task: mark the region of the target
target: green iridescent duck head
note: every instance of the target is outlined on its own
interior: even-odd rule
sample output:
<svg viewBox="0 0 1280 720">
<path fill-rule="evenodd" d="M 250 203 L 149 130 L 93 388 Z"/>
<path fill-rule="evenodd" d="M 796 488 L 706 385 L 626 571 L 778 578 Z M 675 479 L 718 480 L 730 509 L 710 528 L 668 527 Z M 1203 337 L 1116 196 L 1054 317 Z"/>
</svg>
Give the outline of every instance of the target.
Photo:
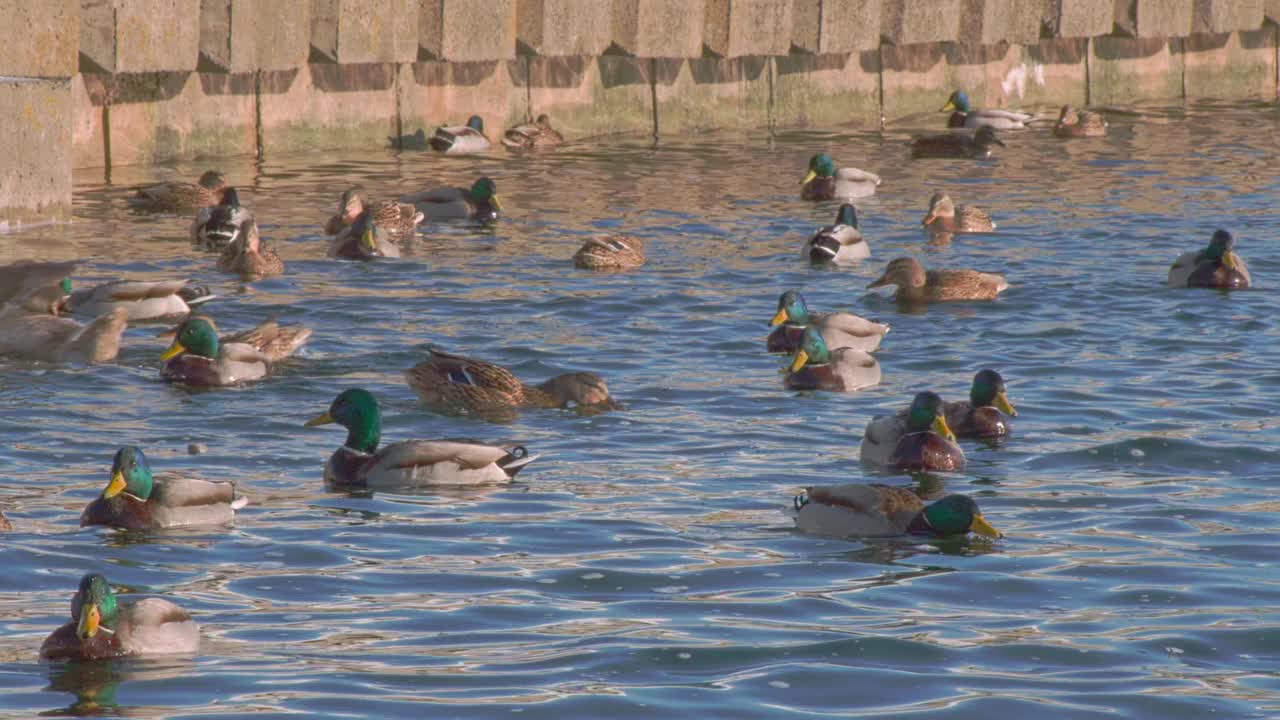
<svg viewBox="0 0 1280 720">
<path fill-rule="evenodd" d="M 925 507 L 922 512 L 931 534 L 942 536 L 961 535 L 971 532 L 993 538 L 999 538 L 1004 535 L 987 522 L 981 513 L 976 502 L 966 495 L 951 494 Z"/>
<path fill-rule="evenodd" d="M 831 361 L 830 352 L 826 343 L 819 330 L 811 325 L 806 327 L 800 345 L 795 354 L 788 372 L 795 373 L 807 366 L 827 364 Z"/>
<path fill-rule="evenodd" d="M 808 325 L 811 320 L 806 303 L 802 295 L 796 291 L 786 291 L 779 297 L 776 313 L 770 321 L 770 326 L 774 327 L 783 323 L 795 325 Z"/>
<path fill-rule="evenodd" d="M 115 594 L 103 574 L 92 573 L 83 576 L 76 593 L 72 599 L 72 618 L 76 623 L 76 634 L 79 639 L 86 640 L 93 638 L 100 632 L 113 633 L 119 614 L 119 608 Z"/>
<path fill-rule="evenodd" d="M 142 450 L 134 446 L 126 446 L 119 449 L 114 458 L 110 480 L 102 494 L 102 499 L 111 499 L 123 493 L 127 493 L 144 501 L 150 498 L 154 485 L 152 472 Z"/>
<path fill-rule="evenodd" d="M 829 178 L 835 175 L 835 165 L 833 159 L 826 153 L 820 153 L 811 157 L 808 166 L 808 171 L 801 184 L 804 185 L 817 178 Z"/>
<path fill-rule="evenodd" d="M 974 408 L 993 406 L 1009 416 L 1017 416 L 1016 410 L 1008 399 L 1004 381 L 1002 377 L 997 371 L 990 369 L 984 369 L 975 374 L 970 394 L 970 404 Z"/>
<path fill-rule="evenodd" d="M 191 316 L 177 328 L 175 339 L 168 349 L 161 355 L 161 360 L 168 360 L 182 353 L 186 353 L 205 358 L 217 358 L 219 350 L 219 342 L 216 327 L 211 319 L 201 316 Z"/>
<path fill-rule="evenodd" d="M 943 402 L 940 396 L 930 391 L 924 391 L 916 395 L 909 409 L 907 419 L 907 433 L 913 433 L 934 431 L 949 442 L 953 443 L 957 440 L 946 422 Z"/>
<path fill-rule="evenodd" d="M 332 402 L 328 411 L 309 420 L 304 425 L 308 427 L 336 423 L 348 429 L 348 436 L 344 445 L 355 450 L 366 453 L 375 453 L 379 442 L 381 425 L 380 413 L 376 399 L 370 392 L 362 389 L 350 389 L 339 394 Z"/>
</svg>

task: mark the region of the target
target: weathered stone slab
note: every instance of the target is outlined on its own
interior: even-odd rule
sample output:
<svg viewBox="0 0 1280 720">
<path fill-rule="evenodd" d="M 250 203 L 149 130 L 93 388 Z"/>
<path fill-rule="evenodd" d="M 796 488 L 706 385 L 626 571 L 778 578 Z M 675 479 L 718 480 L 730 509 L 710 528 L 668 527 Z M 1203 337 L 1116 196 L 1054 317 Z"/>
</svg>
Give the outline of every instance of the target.
<svg viewBox="0 0 1280 720">
<path fill-rule="evenodd" d="M 516 42 L 516 0 L 421 0 L 419 12 L 419 60 L 441 60 L 457 62 L 477 62 L 515 59 Z"/>
<path fill-rule="evenodd" d="M 876 49 L 880 41 L 880 0 L 794 0 L 792 43 L 794 47 L 806 52 L 818 54 L 843 53 Z"/>
<path fill-rule="evenodd" d="M 781 55 L 789 53 L 792 36 L 792 0 L 706 0 L 704 8 L 703 42 L 710 53 L 721 58 Z"/>
<path fill-rule="evenodd" d="M 545 56 L 598 56 L 612 43 L 612 9 L 610 0 L 518 0 L 516 34 L 527 53 Z"/>
<path fill-rule="evenodd" d="M 1264 17 L 1264 0 L 1196 0 L 1194 7 L 1192 33 L 1217 34 L 1238 31 L 1248 31 L 1257 30 L 1261 27 Z"/>
<path fill-rule="evenodd" d="M 1182 56 L 1171 48 L 1181 40 L 1161 38 L 1132 38 L 1104 36 L 1093 39 L 1090 63 L 1090 99 L 1094 105 L 1117 104 L 1130 104 L 1138 100 L 1182 98 L 1183 69 Z"/>
<path fill-rule="evenodd" d="M 311 61 L 343 64 L 411 62 L 418 57 L 418 6 L 415 0 L 311 0 Z"/>
<path fill-rule="evenodd" d="M 1131 37 L 1152 38 L 1183 37 L 1191 33 L 1193 0 L 1116 0 L 1114 20 L 1116 30 L 1124 35 Z"/>
<path fill-rule="evenodd" d="M 310 22 L 311 0 L 202 0 L 200 19 L 200 70 L 239 73 L 259 70 L 282 70 L 299 67 L 307 62 L 310 45 Z"/>
<path fill-rule="evenodd" d="M 72 151 L 72 168 L 100 168 L 106 166 L 103 116 L 105 98 L 104 79 L 109 76 L 78 74 L 71 77 L 71 116 L 70 143 Z"/>
<path fill-rule="evenodd" d="M 105 92 L 109 98 L 110 163 L 114 166 L 152 163 L 186 159 L 215 158 L 233 155 L 250 155 L 256 152 L 256 129 L 255 80 L 253 74 L 171 72 L 167 73 L 126 74 L 105 78 Z"/>
<path fill-rule="evenodd" d="M 657 61 L 656 95 L 658 135 L 667 135 L 721 128 L 766 128 L 770 123 L 769 57 L 740 57 L 736 58 L 703 58 L 680 61 L 672 60 Z"/>
<path fill-rule="evenodd" d="M 67 141 L 71 134 L 72 100 L 70 81 L 66 79 L 0 80 L 0 125 L 6 129 L 0 145 L 0 230 L 70 217 L 72 145 Z"/>
<path fill-rule="evenodd" d="M 517 80 L 523 81 L 525 75 L 524 58 L 508 61 L 491 61 L 470 63 L 420 62 L 402 68 L 399 84 L 400 92 L 400 130 L 403 146 L 414 149 L 425 149 L 427 139 L 440 125 L 462 125 L 472 115 L 481 116 L 488 139 L 496 143 L 506 128 L 528 119 L 527 94 L 517 89 Z M 492 152 L 501 153 L 496 147 Z"/>
<path fill-rule="evenodd" d="M 774 101 L 775 126 L 782 127 L 826 126 L 854 124 L 865 127 L 879 127 L 879 51 L 819 55 L 793 54 L 775 58 Z"/>
<path fill-rule="evenodd" d="M 1111 33 L 1114 25 L 1115 0 L 1047 0 L 1043 22 L 1044 26 L 1050 37 L 1067 38 L 1092 37 Z"/>
<path fill-rule="evenodd" d="M 1276 28 L 1272 26 L 1250 32 L 1229 33 L 1217 35 L 1194 35 L 1182 41 L 1185 71 L 1184 82 L 1187 97 L 1197 97 L 1227 99 L 1260 99 L 1270 100 L 1276 97 Z"/>
<path fill-rule="evenodd" d="M 329 148 L 362 147 L 385 147 L 398 130 L 396 88 L 397 65 L 383 63 L 347 65 L 311 64 L 295 70 L 264 73 L 260 99 L 263 146 L 265 154 Z"/>
<path fill-rule="evenodd" d="M 1270 22 L 1276 24 L 1280 24 L 1280 0 L 1265 0 L 1264 11 L 1265 18 Z"/>
<path fill-rule="evenodd" d="M 961 0 L 883 0 L 881 20 L 881 34 L 884 41 L 894 45 L 902 45 L 957 41 L 959 32 L 961 8 Z"/>
<path fill-rule="evenodd" d="M 80 28 L 80 10 L 78 0 L 0 0 L 0 15 L 4 20 L 3 42 L 0 42 L 0 76 L 21 77 L 69 77 L 77 72 Z"/>
<path fill-rule="evenodd" d="M 529 116 L 548 113 L 552 123 L 567 139 L 574 140 L 586 137 L 622 133 L 650 135 L 654 132 L 654 114 L 650 84 L 651 61 L 647 59 L 621 56 L 604 56 L 597 58 L 528 58 L 528 67 L 530 105 Z"/>
<path fill-rule="evenodd" d="M 984 45 L 992 45 L 1003 42 L 1033 45 L 1039 41 L 1044 8 L 1040 4 L 1021 0 L 963 0 L 961 7 L 959 41 L 963 43 L 974 43 Z"/>
<path fill-rule="evenodd" d="M 613 0 L 613 42 L 619 49 L 632 56 L 644 58 L 692 58 L 701 56 L 703 24 L 697 20 L 704 17 L 705 9 L 704 0 Z"/>
<path fill-rule="evenodd" d="M 200 36 L 200 0 L 82 0 L 80 42 L 81 69 L 88 72 L 127 73 L 186 71 L 194 70 L 197 65 Z"/>
</svg>

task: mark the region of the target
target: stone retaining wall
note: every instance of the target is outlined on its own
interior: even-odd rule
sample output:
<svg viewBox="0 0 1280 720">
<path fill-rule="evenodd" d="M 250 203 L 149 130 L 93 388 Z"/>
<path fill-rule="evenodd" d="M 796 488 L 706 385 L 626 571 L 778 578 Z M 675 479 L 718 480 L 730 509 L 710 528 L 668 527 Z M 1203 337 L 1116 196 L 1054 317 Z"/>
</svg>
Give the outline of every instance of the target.
<svg viewBox="0 0 1280 720">
<path fill-rule="evenodd" d="M 546 111 L 569 139 L 622 132 L 668 135 L 713 128 L 877 125 L 904 115 L 935 110 L 951 88 L 964 87 L 979 107 L 1069 103 L 1100 105 L 1189 97 L 1275 99 L 1277 91 L 1279 0 L 0 0 L 0 117 L 11 130 L 0 144 L 0 228 L 68 216 L 72 169 L 343 147 L 379 147 L 416 140 L 416 132 L 479 113 L 491 134 Z"/>
</svg>

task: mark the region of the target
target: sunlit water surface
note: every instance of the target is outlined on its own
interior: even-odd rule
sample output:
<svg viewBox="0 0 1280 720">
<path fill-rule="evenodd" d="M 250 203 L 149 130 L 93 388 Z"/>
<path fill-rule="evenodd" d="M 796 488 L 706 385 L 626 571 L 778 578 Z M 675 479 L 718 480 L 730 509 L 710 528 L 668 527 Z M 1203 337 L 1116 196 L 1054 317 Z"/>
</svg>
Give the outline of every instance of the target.
<svg viewBox="0 0 1280 720">
<path fill-rule="evenodd" d="M 6 470 L 0 505 L 18 529 L 0 539 L 0 717 L 69 713 L 186 717 L 637 717 L 1164 717 L 1274 717 L 1280 713 L 1280 535 L 1277 336 L 1277 111 L 1274 106 L 1200 105 L 1113 113 L 1110 138 L 1061 142 L 1042 129 L 1013 134 L 995 162 L 908 161 L 903 126 L 884 134 L 859 131 L 706 134 L 688 139 L 617 138 L 532 157 L 442 158 L 419 152 L 340 152 L 192 164 L 77 174 L 74 223 L 5 237 L 0 260 L 83 258 L 76 285 L 114 278 L 194 278 L 223 297 L 208 309 L 227 330 L 275 317 L 315 328 L 299 359 L 253 387 L 196 393 L 160 382 L 156 325 L 131 327 L 119 363 L 85 368 L 2 362 L 0 440 Z M 926 491 L 971 493 L 1006 539 L 835 541 L 797 535 L 782 508 L 806 484 L 869 480 L 911 484 L 860 465 L 857 446 L 868 418 L 903 406 L 922 388 L 962 398 L 974 371 L 987 366 L 1002 370 L 1019 411 L 1013 440 L 996 450 L 970 443 L 965 473 L 915 479 Z M 301 427 L 343 389 L 361 386 L 382 399 L 386 440 L 458 436 L 525 445 L 542 456 L 510 488 L 361 496 L 327 493 L 320 472 L 342 432 Z M 198 617 L 204 642 L 197 658 L 54 667 L 36 661 L 40 640 L 65 619 L 78 577 L 103 570 L 117 587 L 172 598 Z M 627 410 L 599 415 L 530 410 L 508 424 L 436 415 L 422 407 L 401 374 L 434 345 L 500 362 L 532 381 L 575 368 L 601 372 Z M 403 260 L 361 264 L 328 260 L 319 228 L 348 184 L 359 181 L 377 198 L 440 184 L 468 184 L 479 172 L 495 176 L 509 214 L 493 227 L 425 225 Z M 233 528 L 137 534 L 77 528 L 79 510 L 104 487 L 114 449 L 129 442 L 145 447 L 155 468 L 237 481 L 252 500 Z M 847 309 L 893 324 L 881 353 L 884 383 L 859 394 L 788 393 L 763 343 L 779 292 L 798 287 L 816 309 Z M 194 176 L 211 165 L 224 169 L 289 264 L 284 277 L 245 285 L 214 270 L 214 258 L 189 246 L 186 217 L 136 215 L 122 200 L 134 183 Z M 857 204 L 874 257 L 853 269 L 813 270 L 799 259 L 800 243 L 836 209 L 796 199 L 807 156 L 820 150 L 884 176 L 880 195 Z M 864 289 L 889 259 L 903 254 L 937 265 L 1003 271 L 1013 285 L 998 301 L 907 312 Z M 1203 245 L 1216 226 L 1231 229 L 1260 289 L 1229 294 L 1164 288 L 1165 270 L 1177 254 Z M 647 240 L 650 262 L 641 272 L 604 275 L 575 270 L 568 259 L 588 234 L 628 231 Z M 999 233 L 932 243 L 918 228 L 932 190 L 992 212 Z"/>
</svg>

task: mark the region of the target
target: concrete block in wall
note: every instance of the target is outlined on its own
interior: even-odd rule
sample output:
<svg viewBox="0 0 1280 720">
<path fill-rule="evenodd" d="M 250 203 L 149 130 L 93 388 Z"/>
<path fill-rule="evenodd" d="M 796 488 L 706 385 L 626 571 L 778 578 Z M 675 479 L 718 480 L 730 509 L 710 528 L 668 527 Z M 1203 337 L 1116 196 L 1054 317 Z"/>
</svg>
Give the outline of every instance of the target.
<svg viewBox="0 0 1280 720">
<path fill-rule="evenodd" d="M 398 62 L 411 62 L 418 57 L 418 6 L 415 0 L 311 0 L 311 62 L 349 64 Z"/>
<path fill-rule="evenodd" d="M 4 19 L 3 42 L 0 42 L 0 76 L 33 77 L 69 77 L 77 73 L 80 29 L 79 0 L 2 0 L 0 4 L 0 14 Z"/>
<path fill-rule="evenodd" d="M 530 115 L 549 113 L 553 126 L 570 139 L 618 133 L 652 134 L 654 130 L 654 113 L 650 83 L 652 65 L 678 62 L 678 60 L 663 60 L 653 63 L 643 58 L 614 55 L 606 55 L 596 58 L 576 57 L 528 58 Z"/>
<path fill-rule="evenodd" d="M 1044 29 L 1050 37 L 1067 38 L 1094 37 L 1111 33 L 1114 25 L 1115 0 L 1048 0 L 1043 19 Z"/>
<path fill-rule="evenodd" d="M 961 7 L 960 27 L 958 39 L 963 43 L 992 45 L 1004 42 L 1028 45 L 1039 43 L 1043 12 L 1044 8 L 1038 4 L 1024 0 L 963 0 Z"/>
<path fill-rule="evenodd" d="M 1190 34 L 1192 25 L 1193 0 L 1115 0 L 1114 21 L 1116 31 L 1125 36 L 1147 38 L 1184 37 Z"/>
<path fill-rule="evenodd" d="M 1265 0 L 1264 11 L 1265 18 L 1271 23 L 1280 24 L 1280 0 Z"/>
<path fill-rule="evenodd" d="M 597 56 L 610 46 L 612 39 L 612 9 L 610 0 L 518 0 L 516 34 L 524 52 L 544 56 Z"/>
<path fill-rule="evenodd" d="M 961 9 L 961 0 L 882 0 L 881 35 L 885 42 L 896 45 L 957 41 L 959 32 Z"/>
<path fill-rule="evenodd" d="M 794 47 L 806 52 L 817 54 L 844 53 L 878 48 L 880 40 L 880 0 L 794 0 L 792 42 Z"/>
<path fill-rule="evenodd" d="M 1276 27 L 1265 27 L 1260 30 L 1215 34 L 1195 34 L 1183 40 L 1180 47 L 1184 65 L 1183 84 L 1187 98 L 1248 99 L 1274 100 L 1277 93 L 1276 80 L 1277 74 Z"/>
<path fill-rule="evenodd" d="M 409 64 L 374 63 L 366 64 L 333 64 L 313 63 L 298 69 L 264 73 L 261 81 L 260 109 L 262 140 L 265 154 L 311 151 L 321 148 L 385 148 L 398 131 L 396 82 L 397 74 Z"/>
<path fill-rule="evenodd" d="M 1250 31 L 1259 29 L 1264 19 L 1264 0 L 1196 0 L 1194 5 L 1192 33 L 1220 34 L 1237 31 Z"/>
<path fill-rule="evenodd" d="M 792 38 L 792 0 L 706 0 L 704 10 L 703 40 L 706 48 L 712 55 L 724 58 L 751 56 L 785 55 L 789 52 Z"/>
<path fill-rule="evenodd" d="M 301 66 L 307 62 L 310 44 L 310 22 L 311 0 L 202 0 L 200 20 L 200 70 L 239 73 L 260 70 L 282 70 Z"/>
<path fill-rule="evenodd" d="M 613 43 L 627 55 L 643 58 L 683 58 L 700 57 L 702 53 L 703 18 L 705 10 L 704 0 L 613 0 Z"/>
<path fill-rule="evenodd" d="M 421 0 L 419 8 L 419 59 L 461 62 L 472 62 L 514 59 L 516 43 L 516 0 Z"/>
<path fill-rule="evenodd" d="M 132 73 L 101 77 L 107 97 L 111 98 L 108 111 L 109 161 L 111 166 L 146 164 L 176 160 L 253 154 L 256 150 L 255 77 L 251 74 L 180 72 Z"/>
<path fill-rule="evenodd" d="M 63 219 L 69 216 L 71 200 L 71 141 L 72 93 L 69 79 L 0 80 L 0 125 L 6 129 L 0 144 L 0 230 L 28 224 Z"/>
<path fill-rule="evenodd" d="M 196 69 L 200 36 L 200 0 L 82 0 L 80 42 L 81 70 L 89 72 L 124 73 L 190 71 Z"/>
</svg>

